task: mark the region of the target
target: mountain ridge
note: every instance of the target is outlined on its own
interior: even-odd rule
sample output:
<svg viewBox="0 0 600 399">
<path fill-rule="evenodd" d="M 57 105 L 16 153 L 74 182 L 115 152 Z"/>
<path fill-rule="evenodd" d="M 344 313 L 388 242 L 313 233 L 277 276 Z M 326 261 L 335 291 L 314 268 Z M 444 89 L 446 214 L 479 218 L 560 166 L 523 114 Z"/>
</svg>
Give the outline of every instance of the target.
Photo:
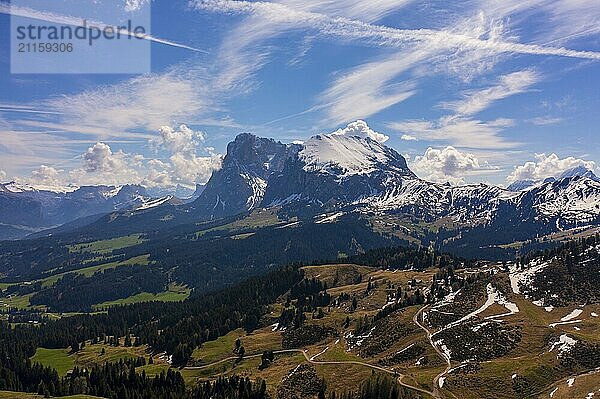
<svg viewBox="0 0 600 399">
<path fill-rule="evenodd" d="M 195 200 L 185 203 L 164 199 L 154 199 L 151 205 L 109 210 L 109 215 L 89 219 L 91 224 L 72 223 L 73 229 L 57 229 L 56 233 L 74 233 L 92 237 L 115 237 L 119 235 L 171 229 L 195 223 L 233 217 L 242 219 L 261 209 L 271 209 L 281 221 L 312 223 L 345 223 L 341 215 L 349 214 L 367 220 L 375 232 L 392 235 L 404 240 L 461 251 L 468 242 L 468 248 L 476 250 L 491 249 L 517 242 L 525 242 L 566 230 L 600 225 L 600 183 L 589 174 L 577 170 L 561 179 L 555 179 L 518 191 L 481 183 L 456 186 L 430 182 L 419 178 L 411 171 L 402 155 L 368 136 L 340 134 L 318 135 L 301 144 L 286 144 L 244 132 L 230 143 L 221 169 L 214 172 Z"/>
</svg>

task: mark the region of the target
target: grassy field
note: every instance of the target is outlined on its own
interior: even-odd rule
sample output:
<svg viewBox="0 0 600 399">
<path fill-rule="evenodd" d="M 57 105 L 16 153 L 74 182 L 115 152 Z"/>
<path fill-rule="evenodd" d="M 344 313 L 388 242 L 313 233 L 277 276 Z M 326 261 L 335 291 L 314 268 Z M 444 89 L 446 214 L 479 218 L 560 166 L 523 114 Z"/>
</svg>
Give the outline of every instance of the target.
<svg viewBox="0 0 600 399">
<path fill-rule="evenodd" d="M 218 338 L 217 340 L 207 342 L 202 345 L 202 347 L 195 349 L 191 357 L 196 360 L 200 364 L 208 364 L 236 355 L 232 352 L 237 338 L 242 338 L 245 334 L 244 330 L 239 329 Z"/>
<path fill-rule="evenodd" d="M 77 366 L 83 368 L 90 368 L 96 365 L 102 365 L 109 362 L 117 362 L 122 359 L 136 359 L 143 356 L 147 362 L 150 356 L 150 352 L 147 345 L 126 347 L 123 344 L 125 339 L 121 338 L 121 346 L 116 347 L 100 343 L 96 344 L 92 344 L 89 340 L 85 347 L 75 353 L 69 353 L 69 349 L 52 349 L 38 348 L 34 356 L 31 358 L 32 362 L 37 362 L 45 366 L 51 367 L 56 369 L 60 376 L 64 376 L 70 370 Z M 148 372 L 153 370 L 166 370 L 170 366 L 158 356 L 153 357 L 154 364 L 145 366 L 138 370 L 144 369 Z"/>
<path fill-rule="evenodd" d="M 5 298 L 0 298 L 0 308 L 16 308 L 21 310 L 30 308 L 30 299 L 33 294 L 29 294 L 25 295 L 20 295 L 22 296 L 17 295 Z"/>
<path fill-rule="evenodd" d="M 61 273 L 50 276 L 36 281 L 41 282 L 43 287 L 48 287 L 54 284 L 59 279 L 65 275 L 69 273 L 77 273 L 83 275 L 87 277 L 91 276 L 98 271 L 113 269 L 120 266 L 132 265 L 136 264 L 147 265 L 149 264 L 149 254 L 133 257 L 124 261 L 114 262 L 110 262 L 94 266 L 79 269 Z"/>
<path fill-rule="evenodd" d="M 93 306 L 95 310 L 104 309 L 113 306 L 123 305 L 144 302 L 156 301 L 163 302 L 176 302 L 185 300 L 190 294 L 192 290 L 184 286 L 174 284 L 170 284 L 168 290 L 157 294 L 144 292 L 122 299 L 104 302 Z"/>
<path fill-rule="evenodd" d="M 70 252 L 85 252 L 103 255 L 107 254 L 114 250 L 129 247 L 140 244 L 144 241 L 139 234 L 130 235 L 106 240 L 95 241 L 89 243 L 77 244 L 68 246 Z"/>
<path fill-rule="evenodd" d="M 7 283 L 0 283 L 0 291 L 2 291 L 8 288 L 10 286 L 15 284 Z"/>
<path fill-rule="evenodd" d="M 217 231 L 232 232 L 249 229 L 255 229 L 263 227 L 279 225 L 285 223 L 278 219 L 276 210 L 270 209 L 268 210 L 262 209 L 253 211 L 248 217 L 223 225 L 196 232 L 196 238 L 199 238 L 208 233 Z M 237 235 L 236 238 L 245 238 L 250 235 Z"/>
<path fill-rule="evenodd" d="M 121 346 L 115 347 L 101 343 L 97 344 L 92 344 L 88 342 L 85 347 L 72 356 L 75 365 L 88 368 L 97 365 L 101 365 L 108 362 L 117 362 L 121 359 L 135 359 L 139 357 L 144 357 L 147 361 L 150 356 L 149 351 L 147 346 L 133 346 L 129 347 Z M 157 365 L 165 363 L 156 357 L 153 359 Z M 102 350 L 104 350 L 104 354 L 102 354 Z"/>
<path fill-rule="evenodd" d="M 52 349 L 38 348 L 34 356 L 31 358 L 32 362 L 37 362 L 45 366 L 55 368 L 60 376 L 64 376 L 68 371 L 73 369 L 74 365 L 73 358 L 68 353 L 68 349 Z"/>
<path fill-rule="evenodd" d="M 140 255 L 123 261 L 115 262 L 110 262 L 98 265 L 57 274 L 41 279 L 34 282 L 41 282 L 43 287 L 49 287 L 56 283 L 60 278 L 69 273 L 77 273 L 88 277 L 99 271 L 117 268 L 117 267 L 138 264 L 145 265 L 149 265 L 149 255 Z M 171 286 L 173 287 L 163 293 L 157 294 L 159 298 L 151 299 L 147 299 L 154 294 L 147 293 L 147 295 L 139 298 L 132 298 L 128 303 L 140 302 L 148 300 L 175 301 L 185 299 L 189 294 L 190 290 L 184 287 L 176 286 Z M 30 298 L 34 293 L 23 295 L 19 295 L 8 297 L 0 297 L 0 310 L 7 308 L 28 309 L 32 308 L 30 304 Z M 38 309 L 44 309 L 44 306 L 37 306 Z"/>
</svg>

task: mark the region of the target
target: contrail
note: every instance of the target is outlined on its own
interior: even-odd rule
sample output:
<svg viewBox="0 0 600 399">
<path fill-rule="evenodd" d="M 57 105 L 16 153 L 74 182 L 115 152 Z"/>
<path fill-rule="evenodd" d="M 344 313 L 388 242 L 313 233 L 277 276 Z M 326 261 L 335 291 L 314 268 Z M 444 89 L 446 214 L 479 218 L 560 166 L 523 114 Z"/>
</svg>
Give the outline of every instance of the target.
<svg viewBox="0 0 600 399">
<path fill-rule="evenodd" d="M 39 20 L 63 25 L 76 26 L 83 26 L 84 19 L 77 17 L 62 15 L 50 12 L 45 12 L 25 7 L 17 7 L 0 1 L 0 13 Z M 115 26 L 96 21 L 85 20 L 86 26 L 92 28 L 96 28 L 100 30 L 111 27 L 114 31 L 124 35 L 135 36 L 153 42 L 175 47 L 208 54 L 208 51 L 203 50 L 157 37 L 147 34 L 135 34 L 125 29 Z"/>
<path fill-rule="evenodd" d="M 261 1 L 253 2 L 242 0 L 238 1 L 216 0 L 192 0 L 190 6 L 215 12 L 259 15 L 273 22 L 294 27 L 302 26 L 311 29 L 315 29 L 326 35 L 355 40 L 372 40 L 381 46 L 394 47 L 401 47 L 411 43 L 425 43 L 435 48 L 441 48 L 462 49 L 466 48 L 484 50 L 499 53 L 517 53 L 522 54 L 556 56 L 583 59 L 600 60 L 600 52 L 573 50 L 561 47 L 554 47 L 506 41 L 492 40 L 487 40 L 455 32 L 430 29 L 400 29 L 366 23 L 361 21 L 338 17 L 330 17 L 326 15 L 312 12 L 300 11 L 281 4 Z"/>
</svg>

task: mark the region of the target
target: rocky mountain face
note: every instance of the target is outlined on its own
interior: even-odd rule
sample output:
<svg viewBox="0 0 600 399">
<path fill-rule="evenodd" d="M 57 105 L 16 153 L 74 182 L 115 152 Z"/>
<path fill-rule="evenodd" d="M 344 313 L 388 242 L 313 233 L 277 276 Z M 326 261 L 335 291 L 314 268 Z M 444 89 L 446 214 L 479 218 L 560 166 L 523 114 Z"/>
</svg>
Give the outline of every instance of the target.
<svg viewBox="0 0 600 399">
<path fill-rule="evenodd" d="M 405 214 L 427 222 L 434 222 L 443 218 L 468 226 L 501 226 L 523 227 L 541 233 L 600 223 L 600 180 L 591 171 L 573 170 L 556 179 L 534 183 L 524 190 L 517 191 L 484 184 L 456 186 L 428 182 L 418 178 L 408 167 L 405 159 L 394 150 L 368 137 L 337 135 L 317 135 L 302 144 L 287 145 L 243 133 L 229 146 L 222 170 L 214 173 L 205 190 L 193 205 L 202 218 L 212 218 L 239 213 L 257 208 L 282 207 L 287 213 L 308 216 L 332 212 L 380 214 Z"/>
<path fill-rule="evenodd" d="M 204 219 L 210 219 L 237 214 L 260 206 L 263 200 L 268 181 L 276 174 L 283 170 L 286 163 L 299 150 L 299 146 L 282 144 L 271 139 L 260 138 L 251 134 L 245 133 L 237 136 L 235 140 L 228 145 L 227 152 L 220 170 L 214 172 L 198 198 L 191 204 L 195 214 Z"/>
<path fill-rule="evenodd" d="M 36 187 L 12 183 L 0 184 L 0 239 L 7 239 L 19 238 L 33 232 L 63 224 L 82 217 L 138 207 L 151 200 L 144 187 L 135 185 L 127 185 L 118 187 L 110 186 L 96 186 L 68 187 L 60 190 L 43 187 Z"/>
<path fill-rule="evenodd" d="M 567 229 L 600 225 L 600 180 L 590 171 L 572 170 L 557 178 L 535 183 L 520 191 L 484 184 L 473 184 L 458 186 L 428 182 L 417 177 L 408 167 L 405 158 L 394 150 L 367 136 L 334 134 L 314 136 L 302 144 L 287 144 L 245 133 L 229 144 L 221 169 L 214 172 L 207 184 L 196 191 L 197 198 L 189 203 L 181 203 L 169 197 L 149 201 L 143 188 L 138 186 L 110 187 L 87 187 L 59 192 L 39 190 L 18 190 L 9 185 L 0 186 L 0 208 L 5 238 L 20 237 L 27 231 L 38 230 L 89 215 L 124 210 L 97 220 L 89 229 L 109 235 L 127 232 L 139 232 L 238 215 L 261 208 L 273 208 L 283 219 L 298 218 L 304 222 L 325 223 L 338 222 L 341 216 L 366 218 L 370 220 L 392 218 L 391 233 L 403 228 L 411 236 L 420 240 L 445 242 L 445 247 L 466 245 L 476 248 L 531 239 Z M 399 219 L 405 222 L 394 225 Z"/>
</svg>

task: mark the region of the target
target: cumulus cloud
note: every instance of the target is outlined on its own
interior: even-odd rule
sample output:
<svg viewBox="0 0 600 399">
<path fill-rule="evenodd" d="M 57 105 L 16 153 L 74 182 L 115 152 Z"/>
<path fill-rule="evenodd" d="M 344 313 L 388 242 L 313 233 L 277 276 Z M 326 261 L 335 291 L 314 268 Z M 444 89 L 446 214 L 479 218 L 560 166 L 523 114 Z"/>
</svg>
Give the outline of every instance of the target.
<svg viewBox="0 0 600 399">
<path fill-rule="evenodd" d="M 336 135 L 344 135 L 351 136 L 368 137 L 373 140 L 383 143 L 387 141 L 390 137 L 375 131 L 370 128 L 365 121 L 361 120 L 357 120 L 357 121 L 350 123 L 344 128 L 336 131 L 331 134 Z"/>
<path fill-rule="evenodd" d="M 585 160 L 572 157 L 560 158 L 554 153 L 547 155 L 543 153 L 541 154 L 535 154 L 535 161 L 529 161 L 522 165 L 516 166 L 511 174 L 506 178 L 509 183 L 520 180 L 538 180 L 550 177 L 558 178 L 561 174 L 570 169 L 577 167 L 583 167 L 590 170 L 595 170 L 596 166 L 594 161 Z"/>
<path fill-rule="evenodd" d="M 417 141 L 418 139 L 414 136 L 407 134 L 402 134 L 401 136 L 401 140 L 410 141 Z"/>
<path fill-rule="evenodd" d="M 440 149 L 436 149 L 429 147 L 422 156 L 416 156 L 414 162 L 410 165 L 416 174 L 426 180 L 438 182 L 449 182 L 453 184 L 462 184 L 466 175 L 478 173 L 484 171 L 494 169 L 486 162 L 481 162 L 474 154 L 462 152 L 451 146 Z"/>
<path fill-rule="evenodd" d="M 125 154 L 121 151 L 114 155 L 110 147 L 110 146 L 102 142 L 97 142 L 95 145 L 87 149 L 83 156 L 85 172 L 111 172 L 118 168 L 121 168 L 125 166 Z"/>
<path fill-rule="evenodd" d="M 60 178 L 59 173 L 63 171 L 58 170 L 53 167 L 45 165 L 41 165 L 37 169 L 32 171 L 31 175 L 33 180 L 37 182 L 49 185 L 54 185 L 58 183 Z"/>
<path fill-rule="evenodd" d="M 6 181 L 5 180 L 7 176 L 6 172 L 4 170 L 0 170 L 0 182 Z"/>
<path fill-rule="evenodd" d="M 179 153 L 177 153 L 170 157 L 170 162 L 172 166 L 172 173 L 176 180 L 177 181 L 189 185 L 197 183 L 205 183 L 210 177 L 213 171 L 221 168 L 222 158 L 220 155 L 213 155 L 202 157 L 194 155 L 188 158 Z"/>
<path fill-rule="evenodd" d="M 148 182 L 153 182 L 157 184 L 165 184 L 165 169 L 173 184 L 181 184 L 193 186 L 197 183 L 205 183 L 210 177 L 213 171 L 221 168 L 222 156 L 214 153 L 214 147 L 204 146 L 205 134 L 200 131 L 195 131 L 184 124 L 176 128 L 162 126 L 159 130 L 159 137 L 151 141 L 151 145 L 157 150 L 164 149 L 170 154 L 169 162 L 153 162 L 154 171 L 146 177 Z"/>
<path fill-rule="evenodd" d="M 181 124 L 177 130 L 169 126 L 162 126 L 159 130 L 160 137 L 150 142 L 157 147 L 163 146 L 173 153 L 193 154 L 205 140 L 204 134 L 200 131 L 195 131 L 184 124 Z"/>
<path fill-rule="evenodd" d="M 148 142 L 148 146 L 156 151 L 156 157 L 146 157 L 140 154 L 125 152 L 121 149 L 114 151 L 107 142 L 98 141 L 79 156 L 81 165 L 66 171 L 43 165 L 33 171 L 31 177 L 22 180 L 34 185 L 65 186 L 70 184 L 83 185 L 109 185 L 140 184 L 148 187 L 173 188 L 179 184 L 193 189 L 197 183 L 206 183 L 213 171 L 221 167 L 222 155 L 215 153 L 213 147 L 205 146 L 205 134 L 183 124 L 176 127 L 162 126 Z"/>
</svg>

